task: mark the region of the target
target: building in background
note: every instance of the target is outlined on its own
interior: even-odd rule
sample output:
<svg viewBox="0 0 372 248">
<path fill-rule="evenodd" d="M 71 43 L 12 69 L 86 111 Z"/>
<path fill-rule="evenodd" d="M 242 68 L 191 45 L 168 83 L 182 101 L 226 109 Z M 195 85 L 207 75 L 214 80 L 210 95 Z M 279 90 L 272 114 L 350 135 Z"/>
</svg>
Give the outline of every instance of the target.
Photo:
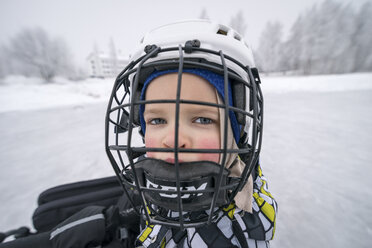
<svg viewBox="0 0 372 248">
<path fill-rule="evenodd" d="M 92 77 L 105 78 L 116 77 L 120 71 L 124 69 L 124 68 L 129 62 L 129 57 L 123 55 L 119 49 L 119 52 L 116 48 L 113 38 L 110 38 L 109 45 L 109 53 L 100 52 L 96 43 L 94 46 L 93 52 L 87 57 L 88 69 L 89 76 Z"/>
<path fill-rule="evenodd" d="M 112 77 L 116 77 L 121 70 L 128 64 L 129 60 L 128 56 L 124 56 L 119 52 L 114 54 L 114 57 L 112 53 L 106 53 L 96 50 L 90 54 L 87 58 L 87 62 L 88 72 L 90 77 L 107 78 Z"/>
</svg>

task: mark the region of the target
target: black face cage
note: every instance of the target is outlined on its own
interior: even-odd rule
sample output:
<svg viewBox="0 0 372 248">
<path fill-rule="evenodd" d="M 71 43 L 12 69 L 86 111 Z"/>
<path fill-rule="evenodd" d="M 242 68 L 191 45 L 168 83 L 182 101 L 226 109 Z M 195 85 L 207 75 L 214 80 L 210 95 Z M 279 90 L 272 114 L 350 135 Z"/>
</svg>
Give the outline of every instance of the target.
<svg viewBox="0 0 372 248">
<path fill-rule="evenodd" d="M 105 124 L 105 145 L 107 154 L 114 170 L 135 210 L 150 224 L 159 224 L 182 228 L 195 227 L 206 224 L 210 224 L 217 216 L 219 211 L 230 203 L 247 182 L 252 170 L 258 161 L 261 146 L 263 122 L 263 96 L 259 85 L 260 81 L 257 70 L 243 65 L 236 60 L 220 51 L 205 49 L 190 44 L 190 42 L 186 42 L 185 46 L 180 45 L 177 47 L 163 48 L 152 45 L 145 48 L 146 54 L 129 64 L 117 77 L 112 91 L 107 110 Z M 197 104 L 211 106 L 224 109 L 224 128 L 221 149 L 191 149 L 175 147 L 171 148 L 147 148 L 143 146 L 143 142 L 133 139 L 133 129 L 140 125 L 136 121 L 140 104 L 169 103 L 175 104 L 175 140 L 174 144 L 178 144 L 178 123 L 180 111 L 180 104 Z M 137 164 L 135 160 L 147 152 L 173 152 L 175 161 L 173 168 L 172 176 L 176 181 L 173 193 L 177 204 L 176 212 L 181 213 L 175 218 L 164 214 L 164 208 L 154 206 L 153 202 L 149 199 L 148 194 L 163 194 L 170 193 L 169 189 L 161 189 L 144 185 L 136 168 Z M 224 75 L 224 104 L 218 104 L 180 99 L 181 77 L 184 68 L 199 68 L 209 70 Z M 192 190 L 186 189 L 180 183 L 180 169 L 183 165 L 178 160 L 179 152 L 188 153 L 220 153 L 222 160 L 217 171 L 213 187 Z M 137 92 L 141 87 L 141 75 L 148 70 L 153 71 L 154 68 L 178 69 L 178 78 L 176 100 L 140 100 Z M 244 121 L 251 119 L 248 137 L 242 136 L 237 149 L 227 149 L 227 141 L 229 111 L 233 111 L 237 115 L 242 115 Z M 211 194 L 209 206 L 204 215 L 194 218 L 184 214 L 184 202 L 182 198 L 185 194 L 205 194 Z M 250 107 L 244 109 L 233 106 L 229 106 L 228 79 L 249 88 L 250 96 Z M 225 166 L 226 156 L 230 153 L 237 153 L 246 165 L 240 177 L 222 184 L 226 170 Z M 203 59 L 184 58 L 184 53 L 190 54 L 194 52 L 205 53 L 217 57 L 222 62 L 219 64 L 209 63 Z M 244 80 L 226 66 L 226 60 L 240 67 L 248 74 L 249 82 Z M 180 53 L 178 58 L 153 61 L 147 61 L 163 53 L 176 52 Z M 217 206 L 217 198 L 221 191 L 227 192 L 225 206 Z M 143 207 L 139 211 L 134 202 L 134 195 L 138 196 Z M 128 189 L 133 190 L 136 194 L 129 194 Z M 132 87 L 130 80 L 133 80 Z"/>
</svg>

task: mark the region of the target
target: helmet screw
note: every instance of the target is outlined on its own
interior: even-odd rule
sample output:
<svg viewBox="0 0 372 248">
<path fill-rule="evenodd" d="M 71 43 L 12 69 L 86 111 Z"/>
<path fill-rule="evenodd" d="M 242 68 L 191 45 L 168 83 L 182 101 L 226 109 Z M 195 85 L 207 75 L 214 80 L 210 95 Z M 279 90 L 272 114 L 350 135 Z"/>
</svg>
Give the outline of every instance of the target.
<svg viewBox="0 0 372 248">
<path fill-rule="evenodd" d="M 200 47 L 201 44 L 199 40 L 197 39 L 195 39 L 191 42 L 193 43 L 193 47 Z"/>
<path fill-rule="evenodd" d="M 194 48 L 196 48 L 200 47 L 200 43 L 201 44 L 199 40 L 195 39 L 194 40 L 190 40 L 186 41 L 184 49 L 185 51 L 185 53 L 191 53 Z"/>
<path fill-rule="evenodd" d="M 146 45 L 144 49 L 144 52 L 147 54 L 151 52 L 158 47 L 155 45 Z"/>
</svg>

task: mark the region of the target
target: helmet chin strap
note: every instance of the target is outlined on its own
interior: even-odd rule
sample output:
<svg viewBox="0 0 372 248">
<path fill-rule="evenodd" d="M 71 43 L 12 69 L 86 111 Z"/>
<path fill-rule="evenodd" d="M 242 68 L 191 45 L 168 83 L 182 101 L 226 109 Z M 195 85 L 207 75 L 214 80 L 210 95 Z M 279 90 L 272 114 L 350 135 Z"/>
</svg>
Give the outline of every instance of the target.
<svg viewBox="0 0 372 248">
<path fill-rule="evenodd" d="M 253 196 L 253 182 L 252 175 L 250 175 L 246 184 L 240 192 L 238 192 L 234 199 L 237 207 L 247 212 L 252 213 L 252 202 L 251 200 Z M 245 163 L 240 159 L 236 153 L 226 153 L 226 161 L 225 166 L 230 172 L 229 177 L 240 177 L 245 167 Z M 231 126 L 230 121 L 228 121 L 228 126 L 227 131 L 228 129 L 227 140 L 227 149 L 238 149 L 236 142 L 235 142 Z M 224 109 L 219 107 L 220 133 L 220 142 L 222 147 L 223 143 L 224 131 L 224 120 L 220 117 L 224 115 Z M 223 104 L 223 102 L 216 89 L 215 92 L 218 104 Z M 222 163 L 222 157 L 220 154 L 219 163 Z"/>
<path fill-rule="evenodd" d="M 214 195 L 215 186 L 219 176 L 220 165 L 214 162 L 208 161 L 195 161 L 193 162 L 184 162 L 179 164 L 180 189 L 182 202 L 184 211 L 206 210 L 210 208 L 210 202 Z M 144 193 L 146 199 L 153 204 L 173 211 L 178 211 L 177 182 L 175 178 L 177 171 L 176 167 L 172 164 L 162 160 L 150 158 L 147 158 L 136 162 L 134 166 L 139 180 L 140 186 L 145 188 Z M 224 168 L 222 175 L 222 186 L 227 189 L 219 192 L 217 196 L 217 206 L 222 206 L 228 204 L 228 191 L 234 190 L 237 185 L 233 186 L 228 186 L 232 179 L 228 177 L 229 171 Z"/>
</svg>

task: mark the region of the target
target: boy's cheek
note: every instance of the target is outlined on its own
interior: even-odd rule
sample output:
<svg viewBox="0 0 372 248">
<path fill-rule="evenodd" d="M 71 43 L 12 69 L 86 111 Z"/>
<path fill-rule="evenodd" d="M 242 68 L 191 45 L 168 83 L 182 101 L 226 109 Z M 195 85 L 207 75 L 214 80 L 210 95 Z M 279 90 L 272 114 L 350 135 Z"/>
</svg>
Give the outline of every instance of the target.
<svg viewBox="0 0 372 248">
<path fill-rule="evenodd" d="M 219 139 L 215 139 L 207 138 L 208 139 L 203 139 L 199 140 L 198 145 L 199 148 L 208 149 L 219 149 L 220 145 L 220 143 Z"/>
<path fill-rule="evenodd" d="M 215 140 L 209 139 L 203 139 L 198 142 L 199 143 L 198 148 L 205 149 L 219 149 L 220 147 L 220 143 L 219 139 L 213 139 Z M 203 153 L 205 154 L 200 154 L 199 159 L 202 160 L 212 161 L 218 163 L 219 161 L 220 154 L 218 153 Z"/>
<path fill-rule="evenodd" d="M 157 147 L 156 143 L 156 139 L 149 137 L 145 136 L 145 147 L 149 148 L 153 147 Z M 147 156 L 150 157 L 155 157 L 155 153 L 153 152 L 146 152 Z"/>
<path fill-rule="evenodd" d="M 155 139 L 148 136 L 145 136 L 145 146 L 148 147 L 154 147 L 156 141 L 155 140 Z"/>
</svg>

